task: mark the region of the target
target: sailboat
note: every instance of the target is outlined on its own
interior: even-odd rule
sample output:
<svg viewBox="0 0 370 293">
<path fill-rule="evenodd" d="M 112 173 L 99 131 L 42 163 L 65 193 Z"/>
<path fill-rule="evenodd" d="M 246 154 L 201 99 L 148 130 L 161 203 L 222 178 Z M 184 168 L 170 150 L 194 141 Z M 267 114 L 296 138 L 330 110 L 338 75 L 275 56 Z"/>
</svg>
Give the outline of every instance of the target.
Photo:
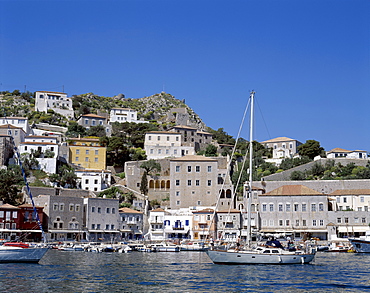
<svg viewBox="0 0 370 293">
<path fill-rule="evenodd" d="M 307 264 L 314 260 L 315 254 L 316 252 L 314 248 L 308 246 L 303 250 L 290 251 L 280 247 L 275 246 L 251 246 L 251 200 L 252 188 L 253 148 L 252 144 L 253 138 L 253 122 L 254 100 L 255 91 L 252 91 L 250 95 L 250 103 L 251 107 L 250 122 L 249 159 L 249 181 L 244 186 L 244 200 L 247 199 L 247 204 L 248 224 L 246 245 L 244 247 L 239 245 L 234 248 L 230 249 L 223 247 L 213 247 L 206 252 L 214 264 L 228 264 L 230 265 L 235 264 Z"/>
<path fill-rule="evenodd" d="M 32 246 L 27 243 L 17 242 L 4 242 L 0 247 L 0 263 L 38 263 L 48 250 L 49 249 L 46 245 L 40 246 Z M 39 227 L 42 233 L 44 243 L 46 243 L 46 238 L 38 213 L 35 204 L 33 200 L 32 194 L 27 181 L 25 172 L 23 167 L 18 149 L 15 144 L 12 136 L 11 141 L 13 145 L 15 155 L 22 172 L 23 178 L 25 182 L 26 186 L 27 194 L 30 198 L 33 208 L 34 213 Z"/>
</svg>

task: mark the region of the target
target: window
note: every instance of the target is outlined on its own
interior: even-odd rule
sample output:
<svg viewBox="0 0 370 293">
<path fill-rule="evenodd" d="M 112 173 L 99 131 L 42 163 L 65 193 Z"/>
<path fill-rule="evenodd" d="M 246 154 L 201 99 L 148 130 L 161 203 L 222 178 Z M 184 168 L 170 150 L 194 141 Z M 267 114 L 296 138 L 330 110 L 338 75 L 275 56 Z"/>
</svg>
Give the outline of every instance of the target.
<svg viewBox="0 0 370 293">
<path fill-rule="evenodd" d="M 96 178 L 94 181 L 94 184 L 98 184 L 98 180 Z"/>
<path fill-rule="evenodd" d="M 106 209 L 106 213 L 110 213 L 110 208 L 108 206 Z"/>
<path fill-rule="evenodd" d="M 279 226 L 283 226 L 283 220 L 279 220 Z"/>
<path fill-rule="evenodd" d="M 299 226 L 300 225 L 300 221 L 298 220 L 295 221 L 295 226 Z"/>
<path fill-rule="evenodd" d="M 306 212 L 306 204 L 302 204 L 302 212 Z"/>
<path fill-rule="evenodd" d="M 85 157 L 85 162 L 88 162 L 89 160 L 89 158 L 87 157 Z"/>
<path fill-rule="evenodd" d="M 115 214 L 115 208 L 112 208 L 111 212 L 112 210 L 112 214 Z"/>
<path fill-rule="evenodd" d="M 77 155 L 80 154 L 80 150 L 78 149 L 76 149 L 76 153 Z"/>
<path fill-rule="evenodd" d="M 347 198 L 345 197 L 343 197 L 343 203 L 347 203 Z"/>
<path fill-rule="evenodd" d="M 53 204 L 53 209 L 54 211 L 58 210 L 58 206 L 60 206 L 56 203 Z"/>
<path fill-rule="evenodd" d="M 74 210 L 74 206 L 75 205 L 71 204 L 69 206 L 69 211 L 73 211 Z"/>
<path fill-rule="evenodd" d="M 337 223 L 342 223 L 342 219 L 341 218 L 337 218 Z"/>
<path fill-rule="evenodd" d="M 148 140 L 151 140 L 151 136 L 148 136 Z"/>
<path fill-rule="evenodd" d="M 87 155 L 89 155 L 89 150 L 86 150 L 85 153 Z"/>
<path fill-rule="evenodd" d="M 362 223 L 366 223 L 366 218 L 363 217 L 361 220 Z"/>
<path fill-rule="evenodd" d="M 89 183 L 89 179 L 85 179 L 85 184 L 88 184 Z"/>
<path fill-rule="evenodd" d="M 191 172 L 191 168 L 192 170 L 191 166 L 188 166 L 187 170 L 188 168 L 188 172 Z"/>
<path fill-rule="evenodd" d="M 269 211 L 272 212 L 274 211 L 274 204 L 269 204 Z"/>
<path fill-rule="evenodd" d="M 324 220 L 319 220 L 319 224 L 320 226 L 324 226 Z"/>
<path fill-rule="evenodd" d="M 212 166 L 208 166 L 207 168 L 208 172 L 212 172 Z"/>
<path fill-rule="evenodd" d="M 75 157 L 75 161 L 79 161 L 79 157 Z"/>
<path fill-rule="evenodd" d="M 290 222 L 287 218 L 286 222 L 286 226 L 289 226 L 290 224 Z"/>
<path fill-rule="evenodd" d="M 78 212 L 80 211 L 80 205 L 75 205 L 75 211 Z"/>
<path fill-rule="evenodd" d="M 197 205 L 201 205 L 201 201 L 199 200 L 197 203 Z"/>
<path fill-rule="evenodd" d="M 160 141 L 160 136 L 159 137 L 158 135 L 157 140 Z"/>
<path fill-rule="evenodd" d="M 97 224 L 97 229 L 100 229 L 101 225 L 99 224 Z"/>
<path fill-rule="evenodd" d="M 180 205 L 180 201 L 176 201 L 176 205 Z"/>
<path fill-rule="evenodd" d="M 17 211 L 13 211 L 12 214 L 12 218 L 15 219 L 17 218 Z"/>
<path fill-rule="evenodd" d="M 196 172 L 200 172 L 200 166 L 196 166 L 195 169 Z"/>
<path fill-rule="evenodd" d="M 319 211 L 324 211 L 324 204 L 323 203 L 319 203 Z"/>
<path fill-rule="evenodd" d="M 109 230 L 109 224 L 106 224 L 106 230 Z"/>
<path fill-rule="evenodd" d="M 317 226 L 317 221 L 315 220 L 313 220 L 312 223 L 313 226 Z"/>
<path fill-rule="evenodd" d="M 344 223 L 348 223 L 348 218 L 346 216 L 344 219 Z"/>
<path fill-rule="evenodd" d="M 60 204 L 60 211 L 64 211 L 64 204 Z"/>
<path fill-rule="evenodd" d="M 269 222 L 269 226 L 274 226 L 274 220 L 270 219 Z"/>
<path fill-rule="evenodd" d="M 190 186 L 191 186 L 191 180 L 187 180 L 187 185 Z"/>
<path fill-rule="evenodd" d="M 200 184 L 200 180 L 196 180 L 195 183 L 196 186 L 199 186 Z"/>
<path fill-rule="evenodd" d="M 281 212 L 283 211 L 283 204 L 279 204 L 278 207 L 278 211 Z"/>
<path fill-rule="evenodd" d="M 176 172 L 180 172 L 180 166 L 176 166 L 175 170 Z"/>
<path fill-rule="evenodd" d="M 208 186 L 212 186 L 212 180 L 207 180 L 207 184 Z"/>
<path fill-rule="evenodd" d="M 95 207 L 92 207 L 91 210 L 92 213 L 96 212 L 95 211 Z"/>
<path fill-rule="evenodd" d="M 97 150 L 95 150 L 95 155 L 99 155 L 99 151 Z"/>
<path fill-rule="evenodd" d="M 262 211 L 265 212 L 267 211 L 267 204 L 262 204 Z"/>
<path fill-rule="evenodd" d="M 96 163 L 98 163 L 98 158 L 96 156 L 94 159 L 95 164 Z"/>
<path fill-rule="evenodd" d="M 311 210 L 312 212 L 316 212 L 316 204 L 311 204 Z"/>
<path fill-rule="evenodd" d="M 99 206 L 97 209 L 98 214 L 99 213 L 101 213 L 101 208 Z"/>
<path fill-rule="evenodd" d="M 176 196 L 180 196 L 180 191 L 176 191 Z"/>
<path fill-rule="evenodd" d="M 294 210 L 295 212 L 299 211 L 299 205 L 298 204 L 294 204 Z"/>
<path fill-rule="evenodd" d="M 286 212 L 290 212 L 291 210 L 291 205 L 287 203 L 286 206 Z"/>
<path fill-rule="evenodd" d="M 307 226 L 306 221 L 307 220 L 302 220 L 302 224 L 303 226 Z"/>
</svg>

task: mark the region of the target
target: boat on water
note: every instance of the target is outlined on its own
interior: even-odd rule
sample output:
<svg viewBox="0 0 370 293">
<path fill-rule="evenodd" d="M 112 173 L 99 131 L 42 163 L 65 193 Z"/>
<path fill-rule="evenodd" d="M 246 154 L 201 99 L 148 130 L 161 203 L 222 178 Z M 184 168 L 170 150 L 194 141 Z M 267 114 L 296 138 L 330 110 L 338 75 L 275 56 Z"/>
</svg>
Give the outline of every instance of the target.
<svg viewBox="0 0 370 293">
<path fill-rule="evenodd" d="M 157 244 L 151 244 L 153 245 L 149 246 L 157 252 L 179 252 L 180 250 L 180 246 L 172 244 L 164 243 L 161 243 Z"/>
<path fill-rule="evenodd" d="M 180 250 L 183 251 L 204 251 L 208 250 L 208 248 L 205 244 L 204 242 L 183 242 L 181 243 L 180 244 Z"/>
<path fill-rule="evenodd" d="M 361 236 L 358 238 L 349 238 L 350 243 L 351 243 L 354 250 L 359 253 L 370 253 L 370 230 L 369 230 L 365 232 L 365 236 Z"/>
<path fill-rule="evenodd" d="M 352 247 L 350 243 L 348 241 L 344 243 L 342 242 L 332 242 L 328 245 L 328 249 L 324 251 L 326 252 L 346 252 L 350 251 Z"/>
<path fill-rule="evenodd" d="M 48 247 L 33 247 L 26 243 L 12 242 L 7 242 L 0 246 L 0 263 L 38 263 L 48 250 Z"/>
<path fill-rule="evenodd" d="M 253 122 L 254 100 L 255 91 L 252 91 L 250 95 L 250 103 L 251 107 L 250 116 L 249 164 L 249 181 L 244 184 L 244 198 L 247 202 L 245 206 L 248 217 L 247 241 L 245 246 L 240 245 L 238 242 L 235 247 L 231 249 L 227 246 L 216 247 L 212 245 L 211 249 L 206 251 L 207 254 L 214 264 L 226 264 L 230 265 L 235 264 L 307 264 L 314 260 L 316 249 L 307 244 L 304 250 L 288 249 L 284 249 L 280 247 L 258 246 L 252 247 L 251 242 L 251 202 L 252 188 L 253 152 Z"/>
</svg>

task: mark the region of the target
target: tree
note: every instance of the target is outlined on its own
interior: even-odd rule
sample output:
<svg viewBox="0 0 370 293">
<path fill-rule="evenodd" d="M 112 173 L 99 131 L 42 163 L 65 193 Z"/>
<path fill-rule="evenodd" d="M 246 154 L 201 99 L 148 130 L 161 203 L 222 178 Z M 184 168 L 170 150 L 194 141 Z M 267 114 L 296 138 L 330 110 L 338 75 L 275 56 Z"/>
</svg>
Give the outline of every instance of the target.
<svg viewBox="0 0 370 293">
<path fill-rule="evenodd" d="M 92 126 L 87 132 L 87 136 L 91 136 L 102 137 L 106 136 L 106 132 L 104 126 L 100 125 L 96 125 L 98 126 Z"/>
<path fill-rule="evenodd" d="M 147 171 L 144 171 L 144 172 L 141 179 L 140 188 L 140 192 L 145 195 L 149 194 L 148 193 L 148 184 L 147 175 L 148 175 Z"/>
<path fill-rule="evenodd" d="M 149 160 L 144 162 L 139 167 L 144 169 L 144 172 L 141 179 L 140 190 L 142 194 L 147 195 L 148 191 L 148 183 L 147 176 L 151 174 L 153 171 L 160 172 L 161 170 L 161 164 L 152 159 Z"/>
<path fill-rule="evenodd" d="M 161 167 L 160 163 L 156 162 L 154 159 L 150 159 L 150 160 L 143 162 L 140 166 L 140 168 L 143 168 L 149 176 L 150 174 L 151 176 L 151 172 L 154 171 L 159 172 L 161 171 Z"/>
<path fill-rule="evenodd" d="M 205 148 L 206 149 L 199 152 L 198 153 L 199 155 L 203 155 L 203 154 L 207 157 L 213 157 L 217 156 L 217 147 L 211 144 L 210 144 Z"/>
<path fill-rule="evenodd" d="M 18 185 L 21 182 L 22 178 L 19 173 L 13 170 L 7 170 L 1 169 L 0 172 L 0 200 L 4 202 L 13 205 L 15 205 L 20 203 L 22 197 L 19 190 Z"/>
<path fill-rule="evenodd" d="M 292 179 L 290 180 L 304 180 L 305 178 L 305 174 L 303 172 L 299 171 L 293 171 L 291 174 L 290 178 Z"/>
<path fill-rule="evenodd" d="M 81 136 L 82 137 L 86 136 L 86 129 L 82 126 L 77 123 L 78 122 L 70 121 L 67 132 L 66 131 L 66 136 L 69 137 L 77 137 Z"/>
<path fill-rule="evenodd" d="M 319 142 L 315 140 L 307 140 L 306 143 L 302 144 L 303 145 L 298 146 L 298 153 L 302 156 L 306 156 L 310 158 L 312 161 L 316 156 L 320 155 L 324 155 L 325 151 L 323 147 L 320 146 L 320 142 Z"/>
</svg>

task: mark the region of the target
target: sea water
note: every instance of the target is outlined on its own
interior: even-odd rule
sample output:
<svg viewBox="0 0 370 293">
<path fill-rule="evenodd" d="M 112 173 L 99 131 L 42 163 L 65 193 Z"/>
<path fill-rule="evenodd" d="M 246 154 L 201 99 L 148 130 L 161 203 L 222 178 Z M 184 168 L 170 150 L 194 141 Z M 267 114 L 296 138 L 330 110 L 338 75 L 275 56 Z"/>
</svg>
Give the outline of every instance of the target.
<svg viewBox="0 0 370 293">
<path fill-rule="evenodd" d="M 150 253 L 132 252 L 127 254 L 113 253 L 73 252 L 50 250 L 38 264 L 0 264 L 0 292 L 154 292 L 158 293 L 167 292 L 366 292 L 370 292 L 370 254 L 340 253 L 317 253 L 314 263 L 303 265 L 216 265 L 212 263 L 204 252 L 168 252 Z"/>
</svg>

